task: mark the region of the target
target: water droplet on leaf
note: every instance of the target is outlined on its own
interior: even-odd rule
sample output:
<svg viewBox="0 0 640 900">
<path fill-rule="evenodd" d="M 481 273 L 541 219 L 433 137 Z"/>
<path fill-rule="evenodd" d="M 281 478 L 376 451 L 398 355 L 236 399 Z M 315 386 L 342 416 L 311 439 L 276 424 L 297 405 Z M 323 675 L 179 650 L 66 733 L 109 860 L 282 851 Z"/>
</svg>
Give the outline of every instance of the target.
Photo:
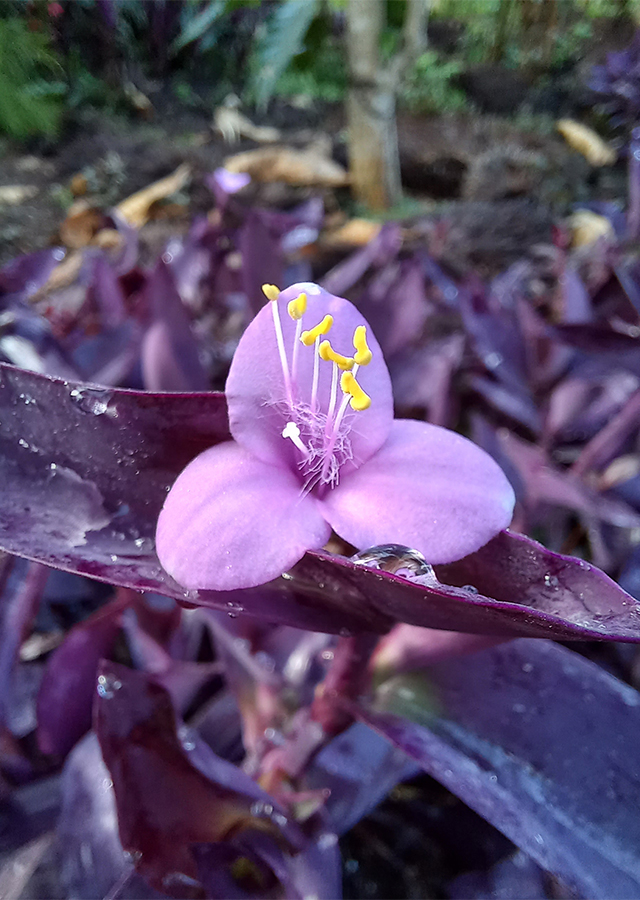
<svg viewBox="0 0 640 900">
<path fill-rule="evenodd" d="M 107 413 L 115 417 L 117 416 L 117 410 L 109 408 L 109 402 L 112 397 L 112 392 L 108 390 L 99 388 L 73 388 L 70 393 L 70 398 L 79 408 L 84 413 L 98 416 Z"/>
<path fill-rule="evenodd" d="M 394 574 L 400 574 L 407 579 L 426 583 L 438 583 L 433 569 L 419 551 L 399 544 L 386 544 L 373 547 L 354 555 L 351 559 L 357 565 L 378 569 Z"/>
<path fill-rule="evenodd" d="M 97 692 L 102 699 L 111 699 L 122 686 L 121 682 L 112 676 L 101 675 L 98 677 Z"/>
</svg>

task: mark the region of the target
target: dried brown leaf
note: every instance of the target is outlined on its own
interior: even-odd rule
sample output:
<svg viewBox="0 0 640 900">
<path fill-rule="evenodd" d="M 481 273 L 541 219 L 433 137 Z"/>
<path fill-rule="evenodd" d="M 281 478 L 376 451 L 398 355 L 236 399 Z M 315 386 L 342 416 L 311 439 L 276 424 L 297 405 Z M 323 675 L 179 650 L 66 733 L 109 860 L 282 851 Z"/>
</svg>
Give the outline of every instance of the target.
<svg viewBox="0 0 640 900">
<path fill-rule="evenodd" d="M 122 201 L 116 208 L 122 217 L 131 225 L 139 228 L 148 221 L 150 208 L 153 204 L 174 194 L 186 185 L 191 175 L 191 167 L 187 164 L 183 164 L 168 176 L 151 184 Z"/>
<path fill-rule="evenodd" d="M 617 157 L 615 151 L 592 129 L 574 120 L 568 118 L 559 120 L 556 124 L 557 130 L 564 138 L 571 148 L 582 154 L 592 166 L 599 167 L 615 163 Z"/>
<path fill-rule="evenodd" d="M 255 181 L 266 182 L 282 182 L 295 185 L 332 187 L 340 187 L 349 184 L 348 175 L 344 168 L 315 149 L 299 150 L 284 146 L 273 146 L 240 153 L 228 158 L 224 164 L 226 169 L 234 173 L 247 172 Z"/>
</svg>

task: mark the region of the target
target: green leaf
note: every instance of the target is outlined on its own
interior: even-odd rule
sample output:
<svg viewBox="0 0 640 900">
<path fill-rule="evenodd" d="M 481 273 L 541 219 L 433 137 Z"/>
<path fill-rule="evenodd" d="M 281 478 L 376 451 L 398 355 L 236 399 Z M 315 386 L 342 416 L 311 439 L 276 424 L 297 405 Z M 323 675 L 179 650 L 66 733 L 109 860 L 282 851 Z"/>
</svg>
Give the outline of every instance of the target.
<svg viewBox="0 0 640 900">
<path fill-rule="evenodd" d="M 187 23 L 178 36 L 172 43 L 170 47 L 170 54 L 173 56 L 177 55 L 183 48 L 200 39 L 206 32 L 226 10 L 226 5 L 225 0 L 212 0 L 208 4 L 202 11 L 198 13 Z"/>
<path fill-rule="evenodd" d="M 58 130 L 62 112 L 60 82 L 42 76 L 46 73 L 54 73 L 59 76 L 62 68 L 46 34 L 30 31 L 25 21 L 16 15 L 0 19 L 0 131 L 18 139 L 37 134 L 53 135 Z"/>
<path fill-rule="evenodd" d="M 319 0 L 285 0 L 277 8 L 268 21 L 266 33 L 260 42 L 257 52 L 256 95 L 258 105 L 264 108 L 273 94 L 278 81 L 296 55 L 304 51 L 304 39 L 314 18 L 320 10 Z"/>
</svg>

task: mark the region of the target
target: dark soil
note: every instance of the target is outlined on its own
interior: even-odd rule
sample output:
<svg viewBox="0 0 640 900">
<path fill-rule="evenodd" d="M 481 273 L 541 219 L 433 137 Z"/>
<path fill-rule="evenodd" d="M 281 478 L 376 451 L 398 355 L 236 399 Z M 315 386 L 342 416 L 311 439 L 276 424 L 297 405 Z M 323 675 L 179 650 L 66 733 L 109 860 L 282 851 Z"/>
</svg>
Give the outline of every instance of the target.
<svg viewBox="0 0 640 900">
<path fill-rule="evenodd" d="M 476 264 L 490 272 L 508 263 L 531 242 L 549 238 L 551 218 L 566 215 L 576 201 L 623 196 L 624 170 L 592 170 L 583 158 L 569 149 L 553 130 L 553 120 L 516 121 L 481 113 L 424 118 L 400 111 L 398 121 L 402 177 L 407 194 L 432 203 L 435 212 L 439 201 L 449 201 L 446 214 L 455 220 L 458 237 L 462 228 L 469 249 L 477 234 L 483 234 L 482 246 L 463 263 L 457 250 L 451 262 L 457 270 Z M 84 174 L 89 188 L 85 199 L 105 209 L 174 170 L 182 161 L 192 164 L 193 176 L 183 220 L 169 219 L 147 225 L 140 235 L 150 257 L 159 251 L 170 236 L 187 228 L 190 216 L 211 207 L 211 198 L 202 178 L 231 154 L 256 145 L 248 142 L 228 146 L 212 127 L 212 116 L 204 111 L 182 108 L 172 102 L 149 121 L 89 112 L 54 145 L 37 147 L 0 146 L 0 186 L 25 186 L 29 195 L 21 202 L 0 202 L 0 265 L 16 256 L 55 243 L 59 227 L 74 197 L 71 191 L 74 176 Z M 279 100 L 272 113 L 286 140 L 300 143 L 321 131 L 332 138 L 335 157 L 346 164 L 347 151 L 343 140 L 344 118 L 341 108 L 325 110 L 318 107 L 302 113 Z M 264 192 L 264 202 L 280 201 L 282 193 L 272 186 Z M 496 228 L 485 229 L 483 220 L 494 221 L 493 202 L 501 202 Z M 511 231 L 515 221 L 515 238 L 504 248 L 504 229 Z M 528 199 L 530 205 L 514 204 L 505 208 L 503 201 Z M 541 203 L 551 212 L 536 209 L 531 219 L 532 204 Z"/>
</svg>

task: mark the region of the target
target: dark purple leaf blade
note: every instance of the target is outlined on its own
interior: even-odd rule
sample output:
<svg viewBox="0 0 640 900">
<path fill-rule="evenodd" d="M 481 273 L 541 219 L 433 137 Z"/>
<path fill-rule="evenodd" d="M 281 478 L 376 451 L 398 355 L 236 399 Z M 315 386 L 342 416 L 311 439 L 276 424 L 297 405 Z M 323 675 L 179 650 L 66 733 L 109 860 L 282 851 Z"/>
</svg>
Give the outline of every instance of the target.
<svg viewBox="0 0 640 900">
<path fill-rule="evenodd" d="M 23 579 L 15 578 L 6 585 L 5 581 L 8 569 L 0 574 L 0 725 L 12 725 L 12 712 L 17 703 L 15 693 L 15 677 L 20 645 L 30 632 L 44 591 L 49 572 L 43 566 L 30 564 Z"/>
<path fill-rule="evenodd" d="M 8 296 L 14 301 L 23 301 L 27 299 L 45 284 L 55 266 L 65 257 L 65 251 L 61 248 L 51 248 L 19 256 L 0 269 L 0 297 L 4 298 Z M 0 305 L 4 305 L 4 301 Z"/>
<path fill-rule="evenodd" d="M 0 482 L 3 486 L 0 517 L 1 540 L 10 552 L 40 560 L 54 566 L 131 587 L 166 593 L 163 575 L 151 548 L 157 514 L 167 487 L 186 463 L 205 448 L 229 437 L 225 400 L 221 394 L 157 394 L 100 388 L 41 377 L 4 364 L 0 368 Z"/>
<path fill-rule="evenodd" d="M 448 584 L 461 585 L 471 584 L 483 595 L 508 603 L 518 602 L 526 604 L 525 611 L 536 613 L 548 621 L 549 635 L 558 636 L 552 621 L 557 615 L 577 629 L 585 629 L 595 635 L 618 631 L 620 638 L 636 640 L 640 625 L 640 605 L 605 574 L 587 562 L 550 551 L 527 537 L 504 531 L 484 547 L 462 560 L 437 568 L 437 575 Z"/>
<path fill-rule="evenodd" d="M 419 770 L 412 761 L 369 728 L 360 723 L 354 723 L 351 727 L 331 741 L 316 757 L 305 777 L 305 787 L 318 789 L 329 788 L 331 792 L 325 806 L 328 822 L 338 835 L 343 835 L 374 809 L 386 796 L 395 785 L 414 776 Z"/>
<path fill-rule="evenodd" d="M 501 860 L 487 871 L 479 871 L 467 872 L 456 878 L 448 886 L 448 895 L 451 900 L 484 900 L 495 897 L 501 900 L 546 900 L 551 897 L 560 897 L 565 898 L 571 895 L 552 893 L 552 885 L 547 885 L 544 871 L 527 855 L 519 851 L 513 855 Z"/>
<path fill-rule="evenodd" d="M 239 235 L 239 248 L 243 258 L 242 275 L 243 288 L 253 312 L 257 313 L 265 302 L 261 287 L 265 283 L 272 283 L 280 286 L 283 282 L 283 258 L 276 229 L 270 226 L 268 217 L 260 210 L 252 209 L 248 214 Z"/>
<path fill-rule="evenodd" d="M 288 576 L 256 589 L 229 592 L 185 591 L 161 570 L 153 547 L 156 519 L 169 487 L 186 464 L 203 449 L 228 438 L 226 406 L 223 394 L 159 394 L 77 385 L 1 365 L 0 376 L 0 548 L 49 565 L 125 587 L 159 593 L 197 605 L 205 605 L 317 631 L 386 631 L 397 621 L 434 628 L 492 635 L 640 641 L 639 605 L 604 574 L 583 561 L 555 554 L 530 539 L 504 532 L 467 559 L 437 569 L 440 582 L 413 580 L 320 552 L 308 553 Z"/>
<path fill-rule="evenodd" d="M 640 695 L 591 662 L 569 650 L 549 642 L 516 641 L 461 659 L 449 659 L 414 675 L 397 678 L 382 687 L 377 707 L 363 710 L 360 718 L 402 749 L 545 868 L 557 874 L 584 897 L 640 897 L 640 821 L 636 813 L 640 799 Z"/>
<path fill-rule="evenodd" d="M 62 777 L 62 806 L 57 826 L 58 855 L 61 885 L 65 896 L 81 897 L 85 900 L 103 900 L 106 896 L 135 897 L 141 900 L 166 897 L 164 893 L 157 893 L 137 874 L 125 855 L 119 836 L 114 791 L 95 733 L 91 732 L 77 744 L 66 761 Z M 126 889 L 120 892 L 116 889 L 126 885 Z"/>
<path fill-rule="evenodd" d="M 39 749 L 46 754 L 66 755 L 91 726 L 92 705 L 97 671 L 100 660 L 110 654 L 121 626 L 121 615 L 129 599 L 125 594 L 103 607 L 85 621 L 75 626 L 69 631 L 61 645 L 48 658 L 37 700 L 38 727 L 37 734 Z"/>
<path fill-rule="evenodd" d="M 215 756 L 195 734 L 181 738 L 169 693 L 157 683 L 140 673 L 113 663 L 103 663 L 94 710 L 95 727 L 104 760 L 112 777 L 118 816 L 120 838 L 125 849 L 136 857 L 138 871 L 157 889 L 162 890 L 180 882 L 180 876 L 197 877 L 196 865 L 190 845 L 225 840 L 248 830 L 261 830 L 293 849 L 299 849 L 305 844 L 301 831 L 283 815 L 283 810 L 241 769 Z"/>
<path fill-rule="evenodd" d="M 395 223 L 386 223 L 381 229 L 377 236 L 370 241 L 365 247 L 351 254 L 327 273 L 322 280 L 322 286 L 331 293 L 344 297 L 349 291 L 372 266 L 381 267 L 396 258 L 402 243 L 402 236 L 400 227 Z"/>
<path fill-rule="evenodd" d="M 142 347 L 142 371 L 145 386 L 154 391 L 172 391 L 207 390 L 208 379 L 199 359 L 197 342 L 192 332 L 188 314 L 177 289 L 172 271 L 164 261 L 160 258 L 145 287 L 145 294 L 152 312 L 153 321 L 145 336 Z"/>
</svg>

